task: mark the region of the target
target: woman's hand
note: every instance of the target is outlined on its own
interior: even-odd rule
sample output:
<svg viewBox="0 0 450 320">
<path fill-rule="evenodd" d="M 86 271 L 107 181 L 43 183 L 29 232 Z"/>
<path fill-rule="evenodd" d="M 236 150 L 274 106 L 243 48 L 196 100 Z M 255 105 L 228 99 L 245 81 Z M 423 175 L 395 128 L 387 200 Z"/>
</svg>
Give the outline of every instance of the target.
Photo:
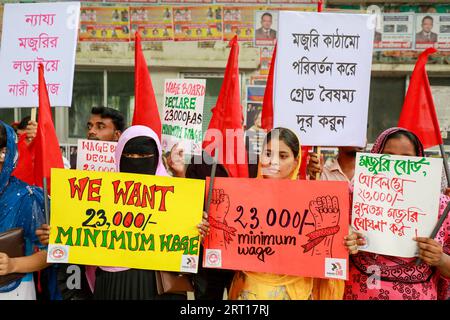
<svg viewBox="0 0 450 320">
<path fill-rule="evenodd" d="M 14 259 L 11 258 L 5 253 L 0 252 L 0 276 L 5 275 L 7 275 L 15 272 L 14 269 Z"/>
<path fill-rule="evenodd" d="M 321 175 L 323 168 L 323 162 L 319 157 L 317 153 L 311 152 L 309 156 L 307 167 L 307 174 L 309 175 L 309 179 L 312 180 L 316 180 L 316 178 L 317 174 Z"/>
<path fill-rule="evenodd" d="M 351 232 L 348 236 L 344 237 L 344 241 L 343 243 L 347 248 L 350 254 L 357 254 L 358 252 L 358 246 L 363 246 L 367 243 L 366 242 L 363 235 L 362 234 L 357 232 L 351 231 Z"/>
<path fill-rule="evenodd" d="M 431 266 L 441 267 L 444 263 L 445 254 L 443 253 L 443 249 L 440 243 L 433 239 L 422 237 L 416 237 L 412 239 L 418 243 L 419 249 L 419 253 L 418 257 L 427 264 Z"/>
<path fill-rule="evenodd" d="M 42 245 L 47 246 L 49 242 L 50 228 L 50 226 L 46 224 L 42 224 L 40 228 L 36 229 L 36 235 Z"/>
<path fill-rule="evenodd" d="M 201 236 L 201 240 L 202 242 L 204 238 L 208 236 L 210 228 L 210 225 L 208 221 L 208 216 L 207 212 L 204 211 L 203 214 L 202 222 L 196 226 Z"/>
</svg>

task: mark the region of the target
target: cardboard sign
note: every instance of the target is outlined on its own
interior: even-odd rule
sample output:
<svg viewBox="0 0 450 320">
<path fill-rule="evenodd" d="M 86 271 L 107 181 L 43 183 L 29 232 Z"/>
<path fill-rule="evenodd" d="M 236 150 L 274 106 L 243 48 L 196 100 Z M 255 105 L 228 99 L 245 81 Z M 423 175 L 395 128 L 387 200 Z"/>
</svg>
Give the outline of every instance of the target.
<svg viewBox="0 0 450 320">
<path fill-rule="evenodd" d="M 440 187 L 442 168 L 442 159 L 418 157 L 410 157 L 387 155 L 358 153 L 356 161 L 352 215 L 352 226 L 354 230 L 363 234 L 367 240 L 367 245 L 359 249 L 375 253 L 401 257 L 414 257 L 418 248 L 417 242 L 413 241 L 412 237 L 429 237 L 437 221 L 439 206 Z"/>
<path fill-rule="evenodd" d="M 41 62 L 44 67 L 45 77 L 51 106 L 71 106 L 72 98 L 75 57 L 80 9 L 80 2 L 66 2 L 64 3 L 6 4 L 4 8 L 3 29 L 2 33 L 0 57 L 0 69 L 2 73 L 0 80 L 0 108 L 23 107 L 36 107 L 38 103 L 38 67 Z"/>
<path fill-rule="evenodd" d="M 186 154 L 197 155 L 201 154 L 203 114 L 204 99 L 206 90 L 206 79 L 168 79 L 165 81 L 164 94 L 164 101 L 162 123 L 162 147 L 165 152 L 170 151 L 176 143 L 180 143 Z"/>
<path fill-rule="evenodd" d="M 115 150 L 118 142 L 113 142 L 94 140 L 79 139 L 77 149 L 77 163 L 76 168 L 79 170 L 98 171 L 103 172 L 112 172 L 116 171 L 115 156 Z"/>
<path fill-rule="evenodd" d="M 71 263 L 88 265 L 125 267 L 143 269 L 190 272 L 197 273 L 199 246 L 199 234 L 196 226 L 201 222 L 203 207 L 204 181 L 147 175 L 140 175 L 124 173 L 91 172 L 71 170 L 52 169 L 51 220 L 52 228 L 48 250 L 47 262 L 56 263 Z"/>
<path fill-rule="evenodd" d="M 347 279 L 348 269 L 348 252 L 343 243 L 344 236 L 348 234 L 349 196 L 348 183 L 335 181 L 300 181 L 267 179 L 216 178 L 214 182 L 214 190 L 209 214 L 210 234 L 205 240 L 205 250 L 203 266 L 207 267 L 303 276 L 308 277 Z"/>
<path fill-rule="evenodd" d="M 316 146 L 366 146 L 366 137 L 373 40 L 375 26 L 370 15 L 360 14 L 319 13 L 279 11 L 278 46 L 276 60 L 274 86 L 274 127 L 286 127 L 297 133 L 303 145 Z"/>
</svg>

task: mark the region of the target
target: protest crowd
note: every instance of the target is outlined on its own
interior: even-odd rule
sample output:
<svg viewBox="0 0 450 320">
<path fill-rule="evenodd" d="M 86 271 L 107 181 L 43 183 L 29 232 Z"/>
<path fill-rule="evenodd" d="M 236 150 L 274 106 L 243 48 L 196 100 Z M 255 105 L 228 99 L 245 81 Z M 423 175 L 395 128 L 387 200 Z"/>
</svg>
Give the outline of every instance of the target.
<svg viewBox="0 0 450 320">
<path fill-rule="evenodd" d="M 161 8 L 161 18 L 172 21 L 148 32 L 136 26 L 152 19 L 153 11 L 144 7 L 109 9 L 116 29 L 90 29 L 94 11 L 78 3 L 72 13 L 65 3 L 7 4 L 4 9 L 0 67 L 3 73 L 19 73 L 19 77 L 0 80 L 0 108 L 30 106 L 32 114 L 12 123 L 0 118 L 0 300 L 450 300 L 450 172 L 427 70 L 427 61 L 439 50 L 440 36 L 433 32 L 433 15 L 391 14 L 405 23 L 401 28 L 415 24 L 417 28 L 409 30 L 418 54 L 396 126 L 383 127 L 370 147 L 367 136 L 371 67 L 374 50 L 389 47 L 387 22 L 381 32 L 371 14 L 326 10 L 323 1 L 313 1 L 309 11 L 257 11 L 254 26 L 236 29 L 231 22 L 242 20 L 239 9 L 219 10 L 207 5 L 202 10 L 210 23 L 196 29 L 182 29 L 183 21 L 194 19 L 189 10 Z M 51 107 L 71 105 L 77 38 L 91 41 L 100 37 L 134 42 L 134 107 L 131 121 L 114 106 L 89 105 L 90 114 L 83 114 L 84 136 L 78 140 L 75 154 L 61 151 Z M 228 55 L 221 86 L 209 118 L 202 112 L 208 84 L 204 79 L 164 79 L 164 106 L 159 106 L 142 44 L 171 37 L 180 42 L 222 34 L 222 18 L 224 31 L 230 33 L 224 53 Z M 266 79 L 258 103 L 242 100 L 239 67 L 240 37 L 252 39 L 261 49 L 261 68 L 265 60 Z M 13 45 L 35 57 L 39 49 L 43 58 L 17 57 L 4 52 Z M 60 65 L 70 74 L 56 84 L 52 75 Z M 75 28 L 58 22 L 59 16 L 75 14 Z M 326 161 L 320 147 L 337 148 L 337 155 Z M 20 19 L 34 32 L 14 30 L 12 22 Z M 440 157 L 427 157 L 425 150 L 442 145 Z M 43 53 L 64 44 L 57 58 Z"/>
</svg>

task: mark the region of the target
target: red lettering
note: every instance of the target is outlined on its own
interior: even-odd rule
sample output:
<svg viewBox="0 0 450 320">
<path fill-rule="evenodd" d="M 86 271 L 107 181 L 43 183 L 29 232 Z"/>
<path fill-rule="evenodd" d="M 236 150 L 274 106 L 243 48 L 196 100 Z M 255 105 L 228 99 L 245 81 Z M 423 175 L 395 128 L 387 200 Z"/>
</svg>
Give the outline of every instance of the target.
<svg viewBox="0 0 450 320">
<path fill-rule="evenodd" d="M 74 198 L 76 192 L 78 195 L 78 200 L 82 200 L 85 188 L 89 180 L 89 178 L 87 177 L 78 180 L 78 185 L 74 185 L 77 180 L 77 178 L 72 178 L 68 180 L 70 185 L 71 191 L 71 198 Z"/>
<path fill-rule="evenodd" d="M 119 201 L 121 197 L 122 199 L 122 204 L 125 206 L 128 193 L 131 187 L 134 183 L 133 181 L 127 181 L 125 182 L 125 186 L 126 190 L 122 189 L 124 188 L 119 188 L 121 181 L 119 180 L 112 182 L 114 191 L 114 202 L 116 205 Z"/>
<path fill-rule="evenodd" d="M 141 204 L 140 195 L 140 191 L 141 183 L 135 183 L 134 186 L 132 193 L 129 198 L 127 204 L 128 205 L 140 206 Z"/>
<path fill-rule="evenodd" d="M 159 209 L 159 211 L 166 211 L 166 207 L 165 203 L 166 199 L 165 197 L 167 192 L 170 192 L 174 193 L 174 186 L 166 187 L 168 186 L 156 186 L 155 191 L 155 192 L 160 191 L 161 191 L 161 201 Z"/>
<path fill-rule="evenodd" d="M 142 202 L 142 208 L 147 207 L 147 199 L 152 210 L 154 207 L 155 198 L 154 200 L 155 189 L 155 185 L 153 185 L 151 186 L 143 189 Z M 150 188 L 150 193 L 149 191 Z"/>
<path fill-rule="evenodd" d="M 101 199 L 100 193 L 99 195 L 101 185 L 102 183 L 102 179 L 97 179 L 93 180 L 90 180 L 89 182 L 88 197 L 88 201 L 95 201 L 100 202 L 100 197 Z M 94 193 L 96 194 L 94 197 Z"/>
</svg>

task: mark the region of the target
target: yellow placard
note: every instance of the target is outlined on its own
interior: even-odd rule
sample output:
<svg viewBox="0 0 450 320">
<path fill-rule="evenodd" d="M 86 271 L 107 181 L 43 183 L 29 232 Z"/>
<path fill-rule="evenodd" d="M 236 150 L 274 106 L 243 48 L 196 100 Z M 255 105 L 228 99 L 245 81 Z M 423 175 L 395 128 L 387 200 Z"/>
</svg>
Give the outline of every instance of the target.
<svg viewBox="0 0 450 320">
<path fill-rule="evenodd" d="M 55 263 L 71 263 L 87 265 L 124 267 L 153 270 L 177 271 L 197 273 L 200 243 L 199 234 L 196 226 L 201 222 L 204 202 L 204 181 L 200 180 L 121 173 L 96 172 L 75 170 L 51 169 L 51 230 L 47 261 Z"/>
</svg>

